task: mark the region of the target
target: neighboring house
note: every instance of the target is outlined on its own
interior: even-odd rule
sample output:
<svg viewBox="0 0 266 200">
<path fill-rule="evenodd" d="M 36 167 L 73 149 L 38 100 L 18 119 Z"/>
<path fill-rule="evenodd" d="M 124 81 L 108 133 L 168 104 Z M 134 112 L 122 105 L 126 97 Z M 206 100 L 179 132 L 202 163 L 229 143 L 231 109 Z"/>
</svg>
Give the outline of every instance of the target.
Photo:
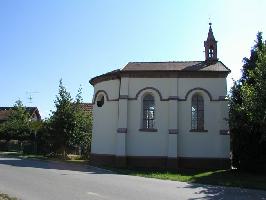
<svg viewBox="0 0 266 200">
<path fill-rule="evenodd" d="M 92 113 L 93 108 L 93 104 L 91 103 L 80 103 L 80 105 L 81 109 L 87 113 Z"/>
<path fill-rule="evenodd" d="M 14 108 L 15 107 L 0 107 L 0 123 L 1 123 L 7 120 L 11 113 Z M 36 120 L 37 121 L 41 120 L 41 116 L 37 107 L 26 107 L 26 110 L 29 114 L 32 120 Z"/>
<path fill-rule="evenodd" d="M 94 87 L 93 110 L 93 128 L 91 158 L 93 162 L 114 164 L 118 166 L 126 166 L 176 169 L 181 168 L 230 168 L 230 138 L 228 130 L 228 103 L 226 98 L 227 92 L 227 85 L 226 78 L 230 71 L 217 57 L 217 42 L 214 37 L 210 23 L 207 39 L 204 43 L 205 51 L 205 61 L 159 62 L 130 62 L 121 70 L 116 70 L 93 78 L 89 81 Z"/>
</svg>

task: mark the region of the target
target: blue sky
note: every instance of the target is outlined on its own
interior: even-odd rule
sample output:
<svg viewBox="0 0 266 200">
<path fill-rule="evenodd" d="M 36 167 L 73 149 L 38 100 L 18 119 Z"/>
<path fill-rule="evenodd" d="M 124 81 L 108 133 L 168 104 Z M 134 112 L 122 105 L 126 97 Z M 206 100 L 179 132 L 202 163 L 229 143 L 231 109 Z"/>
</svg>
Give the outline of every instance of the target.
<svg viewBox="0 0 266 200">
<path fill-rule="evenodd" d="M 266 1 L 260 0 L 245 1 L 241 0 L 230 1 L 206 0 L 136 0 L 132 1 L 120 0 L 88 0 L 84 1 L 60 0 L 47 0 L 43 1 L 27 0 L 22 1 L 12 0 L 0 0 L 0 64 L 1 72 L 0 85 L 1 89 L 0 106 L 12 106 L 16 100 L 21 99 L 26 106 L 37 106 L 43 117 L 48 117 L 50 112 L 53 108 L 60 78 L 73 97 L 75 96 L 80 85 L 83 89 L 83 98 L 86 103 L 92 100 L 93 88 L 89 83 L 90 78 L 115 69 L 121 68 L 131 61 L 171 61 L 204 60 L 203 43 L 207 36 L 209 19 L 211 18 L 215 37 L 218 42 L 218 58 L 233 71 L 228 78 L 228 90 L 232 84 L 231 78 L 239 79 L 243 56 L 248 56 L 258 31 L 264 32 L 264 40 L 266 36 Z M 32 103 L 29 103 L 27 92 L 39 92 L 32 94 Z"/>
</svg>

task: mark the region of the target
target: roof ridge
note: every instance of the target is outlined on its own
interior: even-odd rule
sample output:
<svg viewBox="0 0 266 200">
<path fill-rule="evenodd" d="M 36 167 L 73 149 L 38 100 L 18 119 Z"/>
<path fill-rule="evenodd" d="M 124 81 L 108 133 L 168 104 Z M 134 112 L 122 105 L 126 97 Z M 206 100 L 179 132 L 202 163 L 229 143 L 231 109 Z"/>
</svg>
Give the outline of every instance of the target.
<svg viewBox="0 0 266 200">
<path fill-rule="evenodd" d="M 177 63 L 192 62 L 203 62 L 205 61 L 201 61 L 197 60 L 199 61 L 146 61 L 132 62 L 128 62 L 128 64 L 131 63 Z"/>
</svg>

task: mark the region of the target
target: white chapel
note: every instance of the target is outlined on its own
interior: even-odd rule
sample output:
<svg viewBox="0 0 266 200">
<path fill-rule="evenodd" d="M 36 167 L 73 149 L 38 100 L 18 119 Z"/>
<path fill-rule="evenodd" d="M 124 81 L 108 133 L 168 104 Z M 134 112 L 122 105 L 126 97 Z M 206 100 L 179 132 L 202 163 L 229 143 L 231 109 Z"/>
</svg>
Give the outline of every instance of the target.
<svg viewBox="0 0 266 200">
<path fill-rule="evenodd" d="M 89 81 L 94 86 L 93 109 L 93 125 L 91 155 L 92 162 L 100 164 L 109 164 L 122 167 L 126 166 L 167 169 L 190 168 L 224 169 L 230 167 L 230 137 L 228 129 L 228 116 L 227 85 L 226 79 L 230 71 L 217 57 L 217 44 L 210 24 L 207 40 L 204 41 L 205 57 L 204 61 L 166 62 L 130 62 L 123 68 L 93 78 Z"/>
</svg>

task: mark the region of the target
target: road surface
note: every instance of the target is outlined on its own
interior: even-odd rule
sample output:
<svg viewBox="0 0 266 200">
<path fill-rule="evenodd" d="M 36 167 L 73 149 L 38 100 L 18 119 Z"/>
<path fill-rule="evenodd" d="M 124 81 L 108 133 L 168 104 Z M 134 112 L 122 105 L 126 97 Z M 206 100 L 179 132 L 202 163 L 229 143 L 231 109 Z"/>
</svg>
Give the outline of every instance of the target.
<svg viewBox="0 0 266 200">
<path fill-rule="evenodd" d="M 116 174 L 110 171 L 88 166 L 64 163 L 60 162 L 35 160 L 3 157 L 0 157 L 0 192 L 9 194 L 23 200 L 194 200 L 203 199 L 207 200 L 211 199 L 218 200 L 222 199 L 255 200 L 266 200 L 266 191 L 244 189 L 202 185 L 198 184 L 189 184 L 181 182 L 163 180 Z"/>
</svg>

